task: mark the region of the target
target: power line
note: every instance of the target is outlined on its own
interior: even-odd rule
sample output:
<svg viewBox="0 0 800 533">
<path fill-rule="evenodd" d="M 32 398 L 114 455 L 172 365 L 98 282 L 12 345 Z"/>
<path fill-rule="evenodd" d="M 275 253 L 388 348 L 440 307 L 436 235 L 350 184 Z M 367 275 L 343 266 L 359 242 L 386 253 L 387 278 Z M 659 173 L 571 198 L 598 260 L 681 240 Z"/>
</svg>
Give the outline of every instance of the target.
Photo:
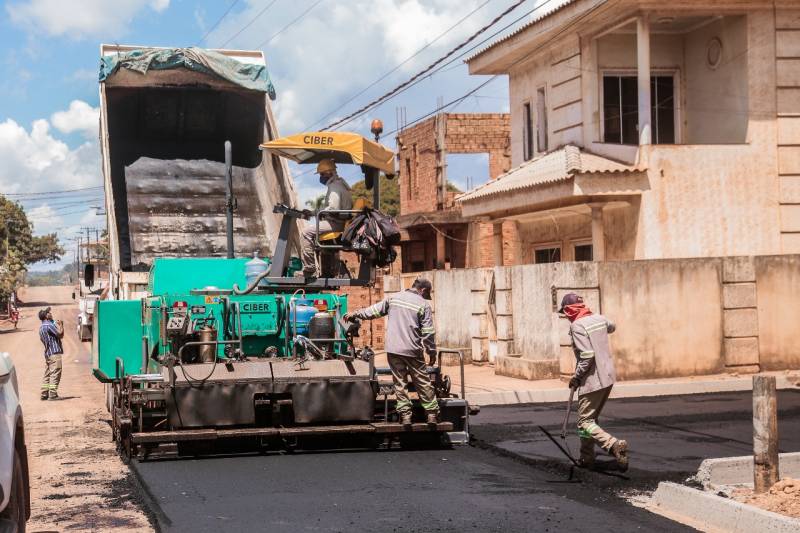
<svg viewBox="0 0 800 533">
<path fill-rule="evenodd" d="M 348 99 L 335 109 L 313 123 L 311 129 L 318 123 L 323 121 L 363 94 L 368 90 L 393 73 L 436 42 L 458 26 L 468 18 L 488 4 L 490 0 L 485 1 L 431 41 L 425 45 L 403 61 L 371 83 L 359 92 Z"/>
<path fill-rule="evenodd" d="M 501 13 L 490 22 L 452 49 L 425 68 L 404 82 L 394 88 L 388 92 L 347 116 L 327 126 L 326 130 L 334 128 L 342 124 L 346 121 L 371 109 L 391 97 L 405 87 L 422 77 L 451 56 L 471 42 L 527 0 L 519 0 Z"/>
<path fill-rule="evenodd" d="M 488 80 L 464 95 L 416 119 L 410 123 L 404 124 L 402 128 L 397 128 L 383 135 L 389 135 L 397 132 L 409 126 L 419 122 L 456 103 L 456 105 L 476 92 L 500 75 L 495 75 Z M 594 10 L 590 10 L 576 17 L 567 23 L 564 28 L 551 38 L 549 42 L 553 42 L 567 31 L 569 26 L 582 20 L 594 12 Z M 534 11 L 543 7 L 552 0 L 547 0 L 507 26 L 496 33 L 498 33 L 506 29 Z M 546 45 L 542 45 L 535 51 L 530 54 L 534 54 Z M 476 45 L 474 46 L 480 46 L 480 43 Z M 448 63 L 441 67 L 447 66 Z M 455 57 L 450 63 L 456 59 Z M 468 54 L 468 51 L 463 52 Z M 492 38 L 490 36 L 487 40 Z"/>
<path fill-rule="evenodd" d="M 395 94 L 386 99 L 387 101 L 397 96 L 410 89 L 425 79 L 428 79 L 438 73 L 446 72 L 452 70 L 452 68 L 444 70 L 445 68 L 484 44 L 493 39 L 498 35 L 527 17 L 536 11 L 547 5 L 551 0 L 547 0 L 540 5 L 536 6 L 524 14 L 479 42 L 468 48 L 457 55 L 447 62 L 438 67 L 432 71 L 425 77 L 421 77 L 400 90 Z M 363 112 L 357 113 L 351 118 L 345 120 L 338 126 L 342 126 L 352 121 L 365 113 L 368 109 Z M 380 107 L 384 102 L 374 107 Z"/>
<path fill-rule="evenodd" d="M 195 43 L 195 47 L 199 45 L 212 33 L 238 2 L 240 0 L 234 0 L 228 8 L 199 41 Z"/>
<path fill-rule="evenodd" d="M 318 5 L 322 2 L 322 0 L 318 0 L 308 8 L 297 17 L 290 22 L 266 40 L 255 47 L 256 49 L 260 49 L 271 42 L 275 38 L 286 30 L 293 25 L 298 22 L 302 19 L 312 10 Z"/>
<path fill-rule="evenodd" d="M 17 193 L 0 193 L 1 194 L 8 197 L 35 196 L 44 195 L 59 194 L 101 189 L 104 187 L 102 186 L 93 186 L 95 187 L 90 187 L 71 189 L 41 192 Z"/>
<path fill-rule="evenodd" d="M 273 0 L 269 4 L 256 14 L 251 20 L 251 21 L 244 26 L 236 33 L 219 46 L 221 48 L 225 47 L 229 43 L 237 37 L 254 23 L 271 7 L 275 4 L 277 0 Z"/>
<path fill-rule="evenodd" d="M 495 75 L 484 82 L 475 87 L 465 94 L 417 118 L 406 124 L 401 128 L 397 128 L 382 135 L 386 136 L 390 135 L 417 123 L 431 116 L 436 114 L 449 107 L 460 103 L 496 79 L 500 75 Z"/>
</svg>

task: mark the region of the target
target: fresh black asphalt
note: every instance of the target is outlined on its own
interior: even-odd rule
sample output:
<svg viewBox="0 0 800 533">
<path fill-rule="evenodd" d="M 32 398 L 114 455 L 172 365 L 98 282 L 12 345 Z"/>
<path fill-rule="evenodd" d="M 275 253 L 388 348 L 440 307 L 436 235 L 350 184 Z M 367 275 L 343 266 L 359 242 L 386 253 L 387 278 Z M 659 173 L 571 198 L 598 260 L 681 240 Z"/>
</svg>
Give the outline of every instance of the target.
<svg viewBox="0 0 800 533">
<path fill-rule="evenodd" d="M 320 452 L 165 460 L 134 463 L 133 468 L 146 489 L 163 531 L 348 531 L 520 531 L 684 531 L 685 527 L 633 506 L 621 497 L 654 488 L 659 480 L 682 480 L 695 471 L 703 458 L 751 454 L 752 428 L 749 392 L 690 396 L 613 400 L 607 405 L 602 426 L 631 442 L 632 467 L 627 479 L 578 471 L 569 482 L 567 461 L 537 427 L 542 424 L 557 435 L 563 418 L 565 404 L 486 407 L 473 421 L 474 446 L 443 450 L 401 451 L 397 450 Z M 779 392 L 779 427 L 782 451 L 800 451 L 800 392 Z M 577 451 L 573 414 L 570 442 L 573 453 Z"/>
</svg>

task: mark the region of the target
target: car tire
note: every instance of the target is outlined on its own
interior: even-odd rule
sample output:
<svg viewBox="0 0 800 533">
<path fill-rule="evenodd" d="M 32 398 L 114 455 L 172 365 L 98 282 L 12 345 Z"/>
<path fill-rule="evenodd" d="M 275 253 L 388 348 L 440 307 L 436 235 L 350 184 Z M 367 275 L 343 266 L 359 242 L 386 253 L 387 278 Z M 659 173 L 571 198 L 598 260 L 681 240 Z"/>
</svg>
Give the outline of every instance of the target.
<svg viewBox="0 0 800 533">
<path fill-rule="evenodd" d="M 0 530 L 6 523 L 12 526 L 16 525 L 16 533 L 25 533 L 26 529 L 26 512 L 27 504 L 26 499 L 28 492 L 25 486 L 25 478 L 19 454 L 15 449 L 14 456 L 14 461 L 10 495 L 8 504 L 4 510 L 0 514 Z"/>
</svg>

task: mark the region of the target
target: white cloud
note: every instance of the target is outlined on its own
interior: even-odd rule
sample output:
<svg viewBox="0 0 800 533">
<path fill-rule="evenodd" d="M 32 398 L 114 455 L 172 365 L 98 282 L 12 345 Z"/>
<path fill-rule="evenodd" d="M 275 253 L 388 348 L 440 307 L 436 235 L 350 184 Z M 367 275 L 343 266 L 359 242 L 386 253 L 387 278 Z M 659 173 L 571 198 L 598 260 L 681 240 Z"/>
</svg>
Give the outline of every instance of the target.
<svg viewBox="0 0 800 533">
<path fill-rule="evenodd" d="M 483 2 L 479 0 L 350 0 L 346 2 L 324 2 L 265 46 L 268 65 L 279 95 L 275 105 L 279 128 L 283 132 L 293 132 L 304 128 L 324 126 L 337 115 L 341 116 L 383 92 L 416 71 L 475 31 L 499 12 L 505 6 L 490 4 L 479 10 L 398 70 L 394 74 L 325 121 L 319 120 L 345 100 L 406 59 L 427 43 L 432 41 Z M 229 48 L 250 49 L 294 19 L 302 10 L 293 3 L 278 4 L 225 46 Z M 267 5 L 265 1 L 251 0 L 243 11 L 229 14 L 207 40 L 209 46 L 220 46 L 254 18 Z M 387 103 L 385 115 L 393 115 L 397 100 Z M 439 92 L 432 95 L 425 105 L 434 104 Z M 448 88 L 437 86 L 435 91 Z"/>
<path fill-rule="evenodd" d="M 101 185 L 99 153 L 96 141 L 86 141 L 72 150 L 68 145 L 51 134 L 49 121 L 42 119 L 33 122 L 30 132 L 10 118 L 0 123 L 0 159 L 3 163 L 0 167 L 0 191 L 9 193 L 32 192 L 42 192 Z"/>
<path fill-rule="evenodd" d="M 50 205 L 44 204 L 43 205 L 27 210 L 27 216 L 29 221 L 33 223 L 35 234 L 41 234 L 50 233 L 62 228 L 63 224 L 63 219 Z"/>
<path fill-rule="evenodd" d="M 76 39 L 105 36 L 116 37 L 126 32 L 132 19 L 143 10 L 148 8 L 158 13 L 162 12 L 169 7 L 170 0 L 30 0 L 7 4 L 6 8 L 12 22 L 34 33 L 44 33 L 54 36 L 66 36 Z"/>
<path fill-rule="evenodd" d="M 71 133 L 75 131 L 79 131 L 89 138 L 96 138 L 98 134 L 100 110 L 92 107 L 86 102 L 79 100 L 73 100 L 66 111 L 58 111 L 51 116 L 51 123 L 55 128 L 64 133 Z"/>
</svg>

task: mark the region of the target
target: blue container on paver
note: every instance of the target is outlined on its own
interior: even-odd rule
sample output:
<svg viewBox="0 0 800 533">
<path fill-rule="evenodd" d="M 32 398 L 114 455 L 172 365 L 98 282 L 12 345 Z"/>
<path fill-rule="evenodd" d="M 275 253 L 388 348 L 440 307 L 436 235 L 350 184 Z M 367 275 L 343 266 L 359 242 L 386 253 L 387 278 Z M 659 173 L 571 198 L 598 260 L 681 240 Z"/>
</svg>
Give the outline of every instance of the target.
<svg viewBox="0 0 800 533">
<path fill-rule="evenodd" d="M 317 309 L 313 305 L 313 300 L 303 299 L 292 299 L 290 305 L 290 320 L 295 334 L 307 335 L 308 331 L 308 325 L 312 317 L 317 313 Z"/>
<path fill-rule="evenodd" d="M 252 260 L 248 261 L 245 265 L 245 272 L 246 282 L 248 287 L 264 272 L 269 268 L 269 262 L 259 259 L 256 252 L 254 252 Z M 263 280 L 259 285 L 265 285 L 267 281 Z"/>
</svg>

